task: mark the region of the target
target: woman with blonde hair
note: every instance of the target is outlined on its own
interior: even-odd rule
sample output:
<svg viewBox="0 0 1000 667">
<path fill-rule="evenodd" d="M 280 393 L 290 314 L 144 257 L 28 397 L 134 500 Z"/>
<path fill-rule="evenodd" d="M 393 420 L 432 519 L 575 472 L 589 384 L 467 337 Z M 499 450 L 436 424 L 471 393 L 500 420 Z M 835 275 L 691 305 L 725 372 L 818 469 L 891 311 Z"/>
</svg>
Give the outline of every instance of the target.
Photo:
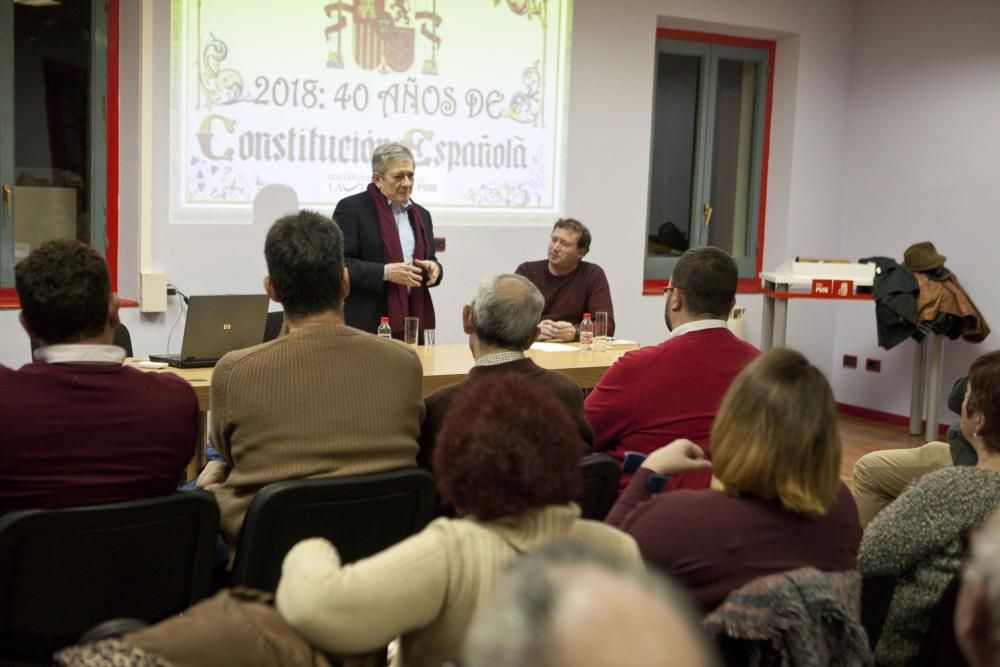
<svg viewBox="0 0 1000 667">
<path fill-rule="evenodd" d="M 645 559 L 680 579 L 704 610 L 714 609 L 730 592 L 759 577 L 809 566 L 825 571 L 856 570 L 861 531 L 853 498 L 839 478 L 841 447 L 832 392 L 823 374 L 796 351 L 775 348 L 752 361 L 733 382 L 720 407 L 711 432 L 712 462 L 704 461 L 701 448 L 686 440 L 676 440 L 647 457 L 606 520 L 634 536 Z M 656 477 L 706 467 L 713 468 L 713 488 L 705 490 L 679 490 L 650 497 Z"/>
</svg>

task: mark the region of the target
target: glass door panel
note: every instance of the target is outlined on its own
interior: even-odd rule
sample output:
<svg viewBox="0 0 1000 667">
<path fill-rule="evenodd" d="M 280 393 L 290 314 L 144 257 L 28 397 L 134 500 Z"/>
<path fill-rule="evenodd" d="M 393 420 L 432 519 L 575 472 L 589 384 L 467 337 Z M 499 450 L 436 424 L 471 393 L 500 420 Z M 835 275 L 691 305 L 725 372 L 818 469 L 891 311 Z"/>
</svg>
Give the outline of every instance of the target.
<svg viewBox="0 0 1000 667">
<path fill-rule="evenodd" d="M 746 256 L 748 251 L 747 243 L 751 221 L 751 196 L 750 185 L 753 162 L 754 115 L 758 75 L 757 63 L 723 59 L 718 62 L 714 101 L 715 109 L 710 202 L 710 218 L 706 215 L 707 243 L 722 248 L 734 256 Z"/>
<path fill-rule="evenodd" d="M 95 53 L 103 54 L 106 44 L 95 44 L 95 23 L 101 29 L 106 18 L 104 4 L 95 0 L 73 0 L 69 2 L 40 2 L 36 0 L 0 0 L 0 19 L 5 63 L 0 74 L 0 96 L 8 97 L 7 116 L 0 109 L 0 166 L 2 194 L 0 221 L 0 286 L 11 287 L 14 264 L 48 239 L 75 238 L 93 244 L 103 253 L 105 162 L 91 159 L 106 137 L 94 132 L 104 124 L 105 71 L 93 68 Z"/>
</svg>

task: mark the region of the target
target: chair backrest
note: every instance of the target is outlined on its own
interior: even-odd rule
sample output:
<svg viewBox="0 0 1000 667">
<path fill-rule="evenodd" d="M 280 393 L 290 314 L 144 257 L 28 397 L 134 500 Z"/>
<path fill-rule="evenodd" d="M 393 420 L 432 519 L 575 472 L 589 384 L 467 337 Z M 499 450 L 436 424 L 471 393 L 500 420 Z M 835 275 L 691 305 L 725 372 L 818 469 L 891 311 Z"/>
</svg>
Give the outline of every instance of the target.
<svg viewBox="0 0 1000 667">
<path fill-rule="evenodd" d="M 112 344 L 124 348 L 126 352 L 126 356 L 130 357 L 134 356 L 133 351 L 130 333 L 125 325 L 120 323 L 115 331 Z M 40 347 L 40 342 L 34 338 L 30 338 L 31 351 L 33 352 Z"/>
<path fill-rule="evenodd" d="M 262 342 L 267 342 L 276 338 L 280 334 L 284 320 L 284 311 L 272 311 L 267 314 L 265 329 Z"/>
<path fill-rule="evenodd" d="M 270 484 L 256 494 L 248 509 L 240 535 L 233 575 L 233 584 L 271 591 L 276 589 L 284 556 L 299 541 L 312 537 L 324 537 L 335 545 L 344 564 L 376 553 L 422 530 L 432 518 L 435 504 L 435 483 L 430 473 L 419 467 L 364 475 L 287 481 Z"/>
<path fill-rule="evenodd" d="M 954 624 L 955 610 L 962 581 L 962 574 L 958 573 L 953 577 L 932 610 L 929 624 L 925 633 L 917 656 L 908 663 L 908 667 L 967 667 L 968 663 L 961 651 L 955 633 Z"/>
<path fill-rule="evenodd" d="M 582 458 L 580 464 L 584 482 L 584 492 L 577 501 L 581 508 L 581 514 L 583 518 L 603 521 L 616 500 L 621 472 L 619 463 L 607 454 L 598 453 L 588 455 Z"/>
<path fill-rule="evenodd" d="M 84 632 L 112 617 L 130 617 L 154 623 L 181 611 L 210 593 L 219 523 L 218 507 L 212 496 L 199 490 L 160 497 L 96 506 L 51 510 L 12 511 L 0 517 L 0 658 L 48 661 L 54 651 L 78 641 Z"/>
<path fill-rule="evenodd" d="M 867 633 L 870 647 L 874 651 L 881 635 L 895 590 L 896 579 L 894 575 L 865 576 L 862 581 L 861 602 L 861 622 Z"/>
</svg>

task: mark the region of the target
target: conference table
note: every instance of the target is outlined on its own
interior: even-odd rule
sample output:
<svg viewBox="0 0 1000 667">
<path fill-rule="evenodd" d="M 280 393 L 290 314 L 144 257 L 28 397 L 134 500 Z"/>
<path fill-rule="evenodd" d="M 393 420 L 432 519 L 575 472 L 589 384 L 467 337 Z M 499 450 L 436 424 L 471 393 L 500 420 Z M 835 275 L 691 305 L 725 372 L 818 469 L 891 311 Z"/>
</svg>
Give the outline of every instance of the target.
<svg viewBox="0 0 1000 667">
<path fill-rule="evenodd" d="M 559 351 L 529 349 L 525 354 L 542 367 L 565 374 L 584 390 L 592 389 L 607 369 L 621 356 L 630 350 L 639 348 L 639 344 L 613 344 L 606 352 L 583 351 L 576 342 L 561 345 L 549 344 L 545 346 Z M 463 380 L 474 365 L 474 360 L 468 345 L 464 343 L 414 347 L 423 367 L 423 392 L 425 396 L 439 389 Z M 207 414 L 210 409 L 210 393 L 213 368 L 196 368 L 188 369 L 170 368 L 154 369 L 140 368 L 148 372 L 172 372 L 189 382 L 194 389 L 198 400 L 200 413 L 199 426 L 199 445 L 189 471 L 197 471 L 202 465 L 204 454 L 204 444 L 207 439 Z M 145 358 L 132 358 L 125 363 L 136 365 Z"/>
</svg>

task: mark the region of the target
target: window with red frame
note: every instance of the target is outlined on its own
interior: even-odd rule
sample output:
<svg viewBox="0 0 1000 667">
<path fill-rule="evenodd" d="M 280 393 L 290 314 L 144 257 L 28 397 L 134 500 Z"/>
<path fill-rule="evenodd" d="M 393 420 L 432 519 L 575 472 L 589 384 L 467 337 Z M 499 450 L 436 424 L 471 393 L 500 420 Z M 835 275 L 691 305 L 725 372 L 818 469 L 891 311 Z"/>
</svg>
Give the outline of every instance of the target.
<svg viewBox="0 0 1000 667">
<path fill-rule="evenodd" d="M 118 0 L 78 0 L 56 3 L 33 0 L 0 1 L 0 307 L 17 307 L 13 266 L 47 239 L 75 238 L 88 243 L 107 256 L 113 282 L 117 282 L 117 44 Z"/>
<path fill-rule="evenodd" d="M 758 291 L 763 249 L 768 150 L 775 42 L 665 29 L 657 30 L 654 105 L 645 247 L 644 294 L 660 294 L 679 256 L 690 246 L 715 245 L 732 254 L 739 268 L 741 291 Z"/>
</svg>

